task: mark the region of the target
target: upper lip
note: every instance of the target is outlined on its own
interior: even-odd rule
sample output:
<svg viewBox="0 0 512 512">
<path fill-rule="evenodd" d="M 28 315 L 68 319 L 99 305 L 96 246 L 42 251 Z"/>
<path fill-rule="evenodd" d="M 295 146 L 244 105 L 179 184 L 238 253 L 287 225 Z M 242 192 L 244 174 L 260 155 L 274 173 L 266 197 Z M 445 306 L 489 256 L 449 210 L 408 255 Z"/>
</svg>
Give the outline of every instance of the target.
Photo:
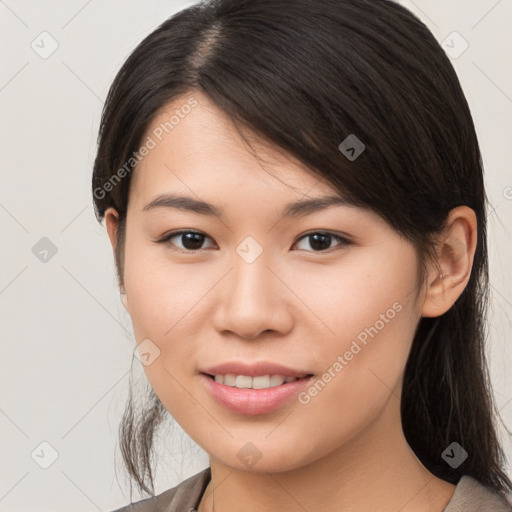
<svg viewBox="0 0 512 512">
<path fill-rule="evenodd" d="M 307 371 L 293 369 L 279 364 L 266 361 L 262 361 L 250 364 L 242 362 L 233 361 L 231 362 L 226 362 L 201 370 L 201 373 L 212 375 L 223 375 L 230 374 L 250 376 L 252 377 L 264 375 L 281 375 L 286 377 L 291 376 L 299 378 L 314 374 Z"/>
</svg>

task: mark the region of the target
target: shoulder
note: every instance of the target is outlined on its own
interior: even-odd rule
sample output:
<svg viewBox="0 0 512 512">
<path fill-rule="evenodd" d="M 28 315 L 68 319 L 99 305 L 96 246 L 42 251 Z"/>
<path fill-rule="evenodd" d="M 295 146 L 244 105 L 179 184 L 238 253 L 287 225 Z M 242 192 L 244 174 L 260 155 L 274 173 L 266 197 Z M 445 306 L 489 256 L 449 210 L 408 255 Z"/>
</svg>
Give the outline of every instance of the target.
<svg viewBox="0 0 512 512">
<path fill-rule="evenodd" d="M 210 471 L 209 467 L 190 477 L 174 487 L 154 496 L 139 501 L 135 503 L 131 503 L 111 512 L 175 512 L 173 511 L 186 512 L 195 508 L 205 489 L 211 477 Z"/>
<path fill-rule="evenodd" d="M 492 490 L 482 485 L 479 481 L 468 475 L 463 475 L 456 486 L 454 493 L 448 504 L 442 512 L 485 512 L 489 511 L 496 512 L 512 512 L 512 504 L 504 498 L 497 494 Z"/>
</svg>

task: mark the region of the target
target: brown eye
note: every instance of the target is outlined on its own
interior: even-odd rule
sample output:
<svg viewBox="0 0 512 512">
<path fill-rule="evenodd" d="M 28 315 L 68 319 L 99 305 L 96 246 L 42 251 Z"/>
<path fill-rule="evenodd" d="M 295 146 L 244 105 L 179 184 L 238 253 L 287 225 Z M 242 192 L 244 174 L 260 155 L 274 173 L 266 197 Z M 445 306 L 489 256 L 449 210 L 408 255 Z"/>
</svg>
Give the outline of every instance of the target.
<svg viewBox="0 0 512 512">
<path fill-rule="evenodd" d="M 328 249 L 332 248 L 330 244 L 334 241 L 338 241 L 340 246 L 348 246 L 351 242 L 345 238 L 331 233 L 317 232 L 307 234 L 300 238 L 298 242 L 305 240 L 309 240 L 309 247 L 315 252 L 322 252 Z"/>
<path fill-rule="evenodd" d="M 173 246 L 177 246 L 178 249 L 184 251 L 196 252 L 204 248 L 202 247 L 204 240 L 210 238 L 205 234 L 197 231 L 187 230 L 183 230 L 181 231 L 173 232 L 166 235 L 157 242 L 160 243 L 167 243 Z M 172 239 L 176 239 L 181 242 L 181 246 L 171 241 Z"/>
</svg>

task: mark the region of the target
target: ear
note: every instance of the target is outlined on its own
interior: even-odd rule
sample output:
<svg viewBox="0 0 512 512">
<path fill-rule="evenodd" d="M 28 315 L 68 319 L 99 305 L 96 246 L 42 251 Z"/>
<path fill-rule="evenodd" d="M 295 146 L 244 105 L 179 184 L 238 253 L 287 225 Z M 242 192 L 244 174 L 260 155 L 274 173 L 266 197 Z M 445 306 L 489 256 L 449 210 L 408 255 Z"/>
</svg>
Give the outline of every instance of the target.
<svg viewBox="0 0 512 512">
<path fill-rule="evenodd" d="M 115 252 L 117 241 L 117 237 L 119 221 L 119 215 L 117 211 L 113 207 L 109 207 L 105 212 L 104 215 L 107 232 L 112 246 L 113 251 Z"/>
<path fill-rule="evenodd" d="M 119 224 L 119 214 L 113 207 L 109 207 L 105 212 L 104 217 L 107 231 L 114 254 L 114 258 L 117 244 L 117 240 Z M 125 291 L 123 286 L 120 285 L 121 298 L 124 306 L 127 308 L 127 300 Z"/>
<path fill-rule="evenodd" d="M 436 266 L 430 272 L 428 277 L 426 295 L 422 310 L 422 317 L 437 317 L 448 311 L 462 293 L 470 278 L 477 241 L 477 223 L 476 216 L 473 210 L 466 206 L 460 206 L 453 209 L 449 214 L 444 231 L 437 248 L 438 257 Z"/>
</svg>

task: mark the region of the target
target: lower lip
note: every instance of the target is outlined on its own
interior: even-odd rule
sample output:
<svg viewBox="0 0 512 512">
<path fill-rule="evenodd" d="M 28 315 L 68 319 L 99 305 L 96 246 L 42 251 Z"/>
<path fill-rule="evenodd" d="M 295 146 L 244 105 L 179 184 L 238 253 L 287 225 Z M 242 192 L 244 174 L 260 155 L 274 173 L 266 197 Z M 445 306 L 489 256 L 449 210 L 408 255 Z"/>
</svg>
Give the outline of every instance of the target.
<svg viewBox="0 0 512 512">
<path fill-rule="evenodd" d="M 292 382 L 284 383 L 282 385 L 264 389 L 240 388 L 230 386 L 219 383 L 206 374 L 201 374 L 201 377 L 210 392 L 217 401 L 226 408 L 236 413 L 250 415 L 264 414 L 272 411 L 285 404 L 295 396 L 299 394 L 301 390 L 307 386 L 313 378 L 313 376 L 299 379 Z"/>
</svg>

